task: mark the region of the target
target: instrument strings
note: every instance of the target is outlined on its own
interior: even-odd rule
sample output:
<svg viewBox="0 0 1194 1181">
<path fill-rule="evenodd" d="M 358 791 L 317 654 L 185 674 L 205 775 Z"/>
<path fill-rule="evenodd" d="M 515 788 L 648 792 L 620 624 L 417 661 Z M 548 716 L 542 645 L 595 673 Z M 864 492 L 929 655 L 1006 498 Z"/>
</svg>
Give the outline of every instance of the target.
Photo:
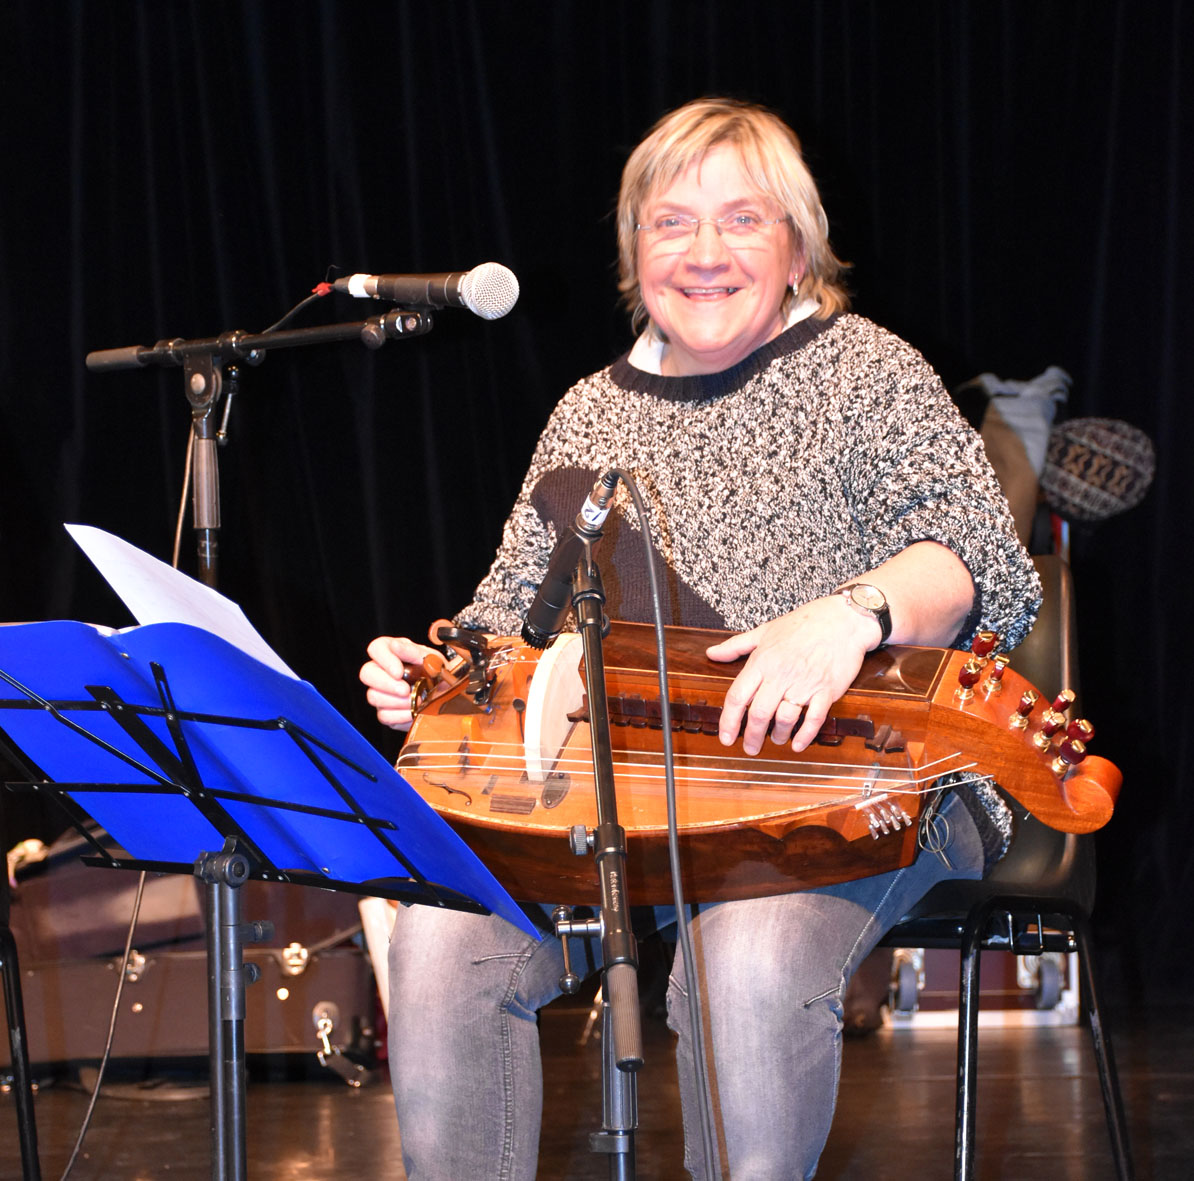
<svg viewBox="0 0 1194 1181">
<path fill-rule="evenodd" d="M 956 752 L 915 767 L 908 765 L 784 760 L 691 754 L 676 756 L 678 777 L 689 791 L 714 793 L 744 789 L 774 793 L 812 791 L 837 797 L 866 796 L 887 790 L 910 795 L 926 795 L 943 774 L 963 774 L 966 783 L 989 778 L 974 770 L 976 763 Z M 400 755 L 397 764 L 399 771 L 465 774 L 506 774 L 521 777 L 527 772 L 527 751 L 521 744 L 485 741 L 462 747 L 458 740 L 420 741 L 417 751 Z M 614 748 L 614 772 L 662 787 L 664 777 L 662 754 Z M 592 765 L 587 753 L 543 760 L 547 775 L 563 773 L 583 778 L 591 775 Z"/>
<path fill-rule="evenodd" d="M 690 797 L 712 797 L 732 790 L 770 795 L 815 795 L 817 799 L 794 806 L 793 811 L 813 810 L 826 804 L 865 800 L 889 791 L 916 797 L 930 795 L 943 775 L 959 775 L 958 784 L 990 780 L 990 776 L 975 770 L 976 763 L 957 751 L 914 767 L 910 761 L 854 763 L 842 761 L 721 755 L 676 754 L 677 777 Z M 400 773 L 480 774 L 515 777 L 527 787 L 555 775 L 566 774 L 586 783 L 592 778 L 591 752 L 585 747 L 572 754 L 566 747 L 554 757 L 543 755 L 538 761 L 544 770 L 533 773 L 528 766 L 530 752 L 522 743 L 481 740 L 463 744 L 458 739 L 420 740 L 415 751 L 401 753 L 396 765 Z M 663 792 L 665 781 L 662 751 L 646 751 L 614 746 L 614 773 L 635 781 L 637 790 L 645 782 Z M 541 654 L 519 642 L 490 649 L 485 662 L 490 671 L 507 665 L 537 665 Z"/>
</svg>

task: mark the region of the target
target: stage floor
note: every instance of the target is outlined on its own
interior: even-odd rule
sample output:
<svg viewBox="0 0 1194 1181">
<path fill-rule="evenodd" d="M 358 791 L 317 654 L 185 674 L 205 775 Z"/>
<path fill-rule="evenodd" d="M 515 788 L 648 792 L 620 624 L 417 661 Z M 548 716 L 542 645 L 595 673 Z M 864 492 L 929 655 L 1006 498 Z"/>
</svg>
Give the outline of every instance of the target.
<svg viewBox="0 0 1194 1181">
<path fill-rule="evenodd" d="M 977 1169 L 980 1178 L 1094 1181 L 1114 1177 L 1098 1081 L 1086 1027 L 981 1030 Z M 950 1030 L 886 1030 L 846 1041 L 838 1115 L 818 1175 L 819 1181 L 951 1178 L 956 1038 Z M 367 1087 L 356 1091 L 318 1069 L 297 1071 L 254 1061 L 248 1089 L 248 1176 L 255 1181 L 293 1181 L 334 1177 L 403 1179 L 399 1138 L 384 1068 Z M 182 1075 L 142 1087 L 122 1069 L 104 1089 L 73 1178 L 203 1180 L 210 1177 L 209 1103 L 202 1081 Z M 1194 1011 L 1114 1012 L 1110 1025 L 1122 1080 L 1138 1177 L 1184 1181 L 1194 1175 Z M 609 1165 L 588 1151 L 588 1134 L 600 1124 L 600 1044 L 579 1044 L 588 1010 L 574 1002 L 557 1003 L 542 1014 L 547 1096 L 539 1175 L 542 1179 L 606 1179 Z M 669 1033 L 657 1014 L 643 1023 L 648 1064 L 640 1076 L 640 1128 L 636 1138 L 638 1178 L 672 1181 L 683 1177 L 679 1112 Z M 42 1086 L 35 1102 L 43 1177 L 60 1178 L 86 1108 L 87 1097 L 76 1083 L 60 1079 Z M 22 1176 L 12 1096 L 0 1096 L 0 1178 Z"/>
</svg>

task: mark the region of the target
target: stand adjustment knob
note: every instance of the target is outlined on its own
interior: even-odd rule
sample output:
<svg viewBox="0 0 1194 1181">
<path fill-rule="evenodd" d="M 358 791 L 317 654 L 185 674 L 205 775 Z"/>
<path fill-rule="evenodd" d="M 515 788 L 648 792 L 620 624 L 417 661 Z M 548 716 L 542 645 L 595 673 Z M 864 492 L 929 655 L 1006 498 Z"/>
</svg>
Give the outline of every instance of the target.
<svg viewBox="0 0 1194 1181">
<path fill-rule="evenodd" d="M 573 920 L 573 908 L 566 905 L 557 905 L 552 912 L 552 919 L 557 937 L 560 939 L 564 968 L 564 972 L 559 979 L 560 989 L 567 995 L 575 995 L 580 989 L 581 979 L 572 969 L 568 939 L 569 935 L 583 937 L 601 937 L 602 927 L 600 920 L 592 919 Z"/>
<path fill-rule="evenodd" d="M 571 826 L 569 836 L 570 846 L 574 855 L 584 855 L 592 851 L 594 844 L 593 836 L 584 824 Z"/>
</svg>

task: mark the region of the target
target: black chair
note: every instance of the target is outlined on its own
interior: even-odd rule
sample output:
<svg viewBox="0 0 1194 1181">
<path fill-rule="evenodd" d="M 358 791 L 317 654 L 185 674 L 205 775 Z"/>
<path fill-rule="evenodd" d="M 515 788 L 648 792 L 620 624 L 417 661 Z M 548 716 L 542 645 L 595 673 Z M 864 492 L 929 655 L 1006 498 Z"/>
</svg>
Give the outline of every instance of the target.
<svg viewBox="0 0 1194 1181">
<path fill-rule="evenodd" d="M 1048 952 L 1078 952 L 1082 1011 L 1089 1020 L 1117 1173 L 1125 1181 L 1133 1176 L 1124 1112 L 1109 1038 L 1105 1032 L 1097 988 L 1089 920 L 1095 889 L 1094 838 L 1057 832 L 1018 811 L 1016 836 L 1006 856 L 983 881 L 952 881 L 939 884 L 883 938 L 882 945 L 895 948 L 956 948 L 960 949 L 959 1016 L 955 1158 L 955 1177 L 966 1180 L 974 1176 L 980 959 L 983 950 L 998 950 L 1020 955 L 1042 955 Z M 1043 581 L 1045 598 L 1040 617 L 1029 638 L 1013 654 L 1013 667 L 1050 698 L 1065 687 L 1077 690 L 1072 582 L 1068 565 L 1056 554 L 1033 558 Z"/>
</svg>

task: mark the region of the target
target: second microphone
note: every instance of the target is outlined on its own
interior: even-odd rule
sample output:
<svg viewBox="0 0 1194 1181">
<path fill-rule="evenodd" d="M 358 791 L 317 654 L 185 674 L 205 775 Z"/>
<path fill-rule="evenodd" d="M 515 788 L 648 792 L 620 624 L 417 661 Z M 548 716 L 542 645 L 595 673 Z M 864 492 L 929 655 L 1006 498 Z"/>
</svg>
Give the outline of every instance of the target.
<svg viewBox="0 0 1194 1181">
<path fill-rule="evenodd" d="M 334 290 L 360 298 L 384 299 L 413 309 L 462 307 L 487 320 L 501 318 L 511 311 L 518 299 L 519 283 L 513 272 L 501 264 L 488 261 L 467 272 L 413 275 L 381 275 L 359 274 L 336 280 L 332 285 Z"/>
</svg>

